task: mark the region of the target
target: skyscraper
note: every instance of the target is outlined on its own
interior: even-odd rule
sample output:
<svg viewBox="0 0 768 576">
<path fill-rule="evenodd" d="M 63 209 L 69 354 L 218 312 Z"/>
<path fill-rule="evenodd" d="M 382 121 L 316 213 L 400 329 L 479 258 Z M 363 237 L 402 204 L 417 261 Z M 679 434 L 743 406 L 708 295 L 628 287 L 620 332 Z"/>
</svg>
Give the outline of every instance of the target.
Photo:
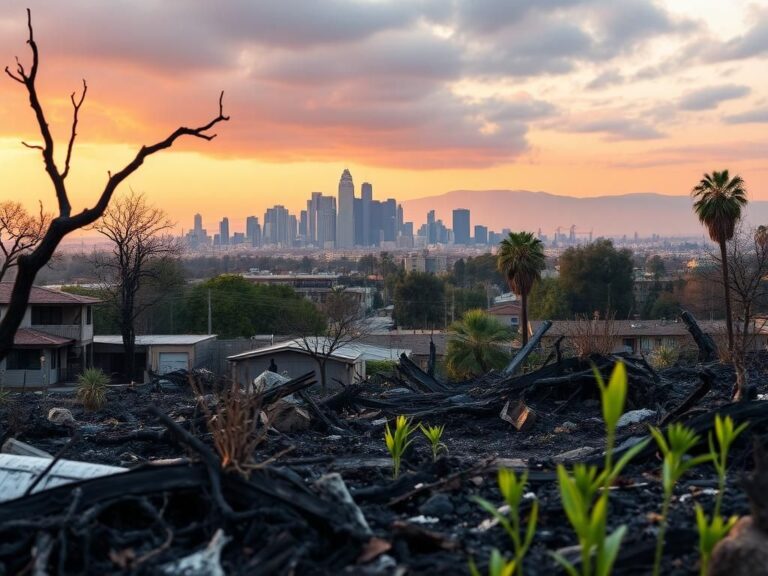
<svg viewBox="0 0 768 576">
<path fill-rule="evenodd" d="M 382 240 L 390 242 L 395 241 L 397 234 L 397 205 L 396 200 L 391 198 L 382 203 Z"/>
<path fill-rule="evenodd" d="M 248 243 L 252 246 L 259 246 L 261 242 L 261 229 L 258 217 L 253 216 L 249 216 L 246 220 L 246 239 Z"/>
<path fill-rule="evenodd" d="M 437 241 L 437 233 L 435 223 L 435 210 L 430 210 L 427 215 L 426 233 L 427 243 L 430 244 L 435 244 Z"/>
<path fill-rule="evenodd" d="M 230 241 L 229 226 L 229 222 L 228 217 L 224 217 L 221 221 L 219 227 L 219 241 L 221 246 L 229 245 Z"/>
<path fill-rule="evenodd" d="M 372 186 L 369 182 L 363 182 L 361 189 L 361 199 L 362 209 L 361 213 L 362 225 L 362 245 L 369 246 L 372 244 L 371 233 L 371 203 L 373 199 Z"/>
<path fill-rule="evenodd" d="M 319 248 L 333 247 L 335 242 L 337 222 L 336 198 L 332 196 L 325 196 L 319 195 L 316 204 L 316 235 L 314 242 Z"/>
<path fill-rule="evenodd" d="M 453 212 L 453 224 L 454 244 L 467 245 L 470 243 L 470 210 L 466 209 L 455 209 Z"/>
<path fill-rule="evenodd" d="M 474 243 L 478 245 L 488 245 L 488 227 L 480 225 L 474 225 Z"/>
<path fill-rule="evenodd" d="M 294 215 L 293 220 L 291 224 L 291 217 L 287 209 L 281 205 L 275 205 L 274 207 L 267 209 L 264 219 L 263 243 L 268 244 L 279 245 L 285 247 L 292 246 L 292 241 L 295 236 L 296 220 Z"/>
<path fill-rule="evenodd" d="M 352 248 L 354 245 L 354 202 L 355 196 L 353 179 L 348 169 L 344 169 L 338 187 L 337 218 L 336 248 Z"/>
</svg>

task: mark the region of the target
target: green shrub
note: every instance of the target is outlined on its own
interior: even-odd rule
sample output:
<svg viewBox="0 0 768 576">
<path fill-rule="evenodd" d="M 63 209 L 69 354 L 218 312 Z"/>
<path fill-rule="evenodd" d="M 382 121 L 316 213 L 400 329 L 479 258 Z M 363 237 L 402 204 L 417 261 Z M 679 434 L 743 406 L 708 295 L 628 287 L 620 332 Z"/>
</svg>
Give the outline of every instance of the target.
<svg viewBox="0 0 768 576">
<path fill-rule="evenodd" d="M 76 395 L 78 400 L 82 403 L 85 409 L 90 411 L 101 409 L 106 403 L 106 396 L 109 379 L 107 375 L 100 369 L 96 368 L 88 368 L 83 373 L 78 376 L 78 382 Z"/>
<path fill-rule="evenodd" d="M 373 375 L 385 373 L 390 373 L 394 371 L 397 364 L 397 362 L 393 360 L 368 360 L 366 363 L 366 376 L 370 378 Z"/>
</svg>

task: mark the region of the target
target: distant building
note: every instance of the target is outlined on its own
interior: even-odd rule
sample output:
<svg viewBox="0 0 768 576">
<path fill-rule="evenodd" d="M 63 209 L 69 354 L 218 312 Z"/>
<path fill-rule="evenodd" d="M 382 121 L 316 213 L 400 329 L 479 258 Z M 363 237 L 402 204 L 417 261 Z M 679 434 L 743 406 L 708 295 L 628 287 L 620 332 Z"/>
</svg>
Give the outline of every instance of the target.
<svg viewBox="0 0 768 576">
<path fill-rule="evenodd" d="M 480 225 L 474 225 L 474 243 L 477 245 L 488 245 L 488 228 L 484 226 Z"/>
<path fill-rule="evenodd" d="M 221 246 L 229 245 L 230 241 L 229 222 L 229 218 L 225 217 L 220 221 L 219 228 L 219 242 Z"/>
<path fill-rule="evenodd" d="M 465 245 L 470 245 L 470 210 L 466 209 L 455 209 L 453 212 L 453 224 L 454 244 Z"/>
<path fill-rule="evenodd" d="M 354 247 L 354 206 L 355 192 L 352 176 L 348 169 L 344 169 L 338 187 L 336 248 L 350 248 Z"/>
<path fill-rule="evenodd" d="M 249 216 L 246 220 L 246 239 L 249 244 L 256 247 L 261 245 L 261 228 L 258 217 L 254 216 Z"/>
<path fill-rule="evenodd" d="M 506 326 L 513 329 L 518 329 L 520 325 L 521 306 L 520 302 L 514 301 L 510 301 L 502 303 L 496 304 L 487 309 L 487 313 L 493 316 Z"/>
<path fill-rule="evenodd" d="M 361 187 L 361 214 L 362 236 L 362 246 L 368 246 L 372 245 L 371 222 L 371 204 L 373 200 L 373 195 L 372 186 L 369 182 L 364 182 Z"/>
<path fill-rule="evenodd" d="M 194 215 L 194 224 L 193 229 L 186 234 L 184 239 L 187 247 L 194 250 L 208 246 L 211 242 L 211 239 L 208 235 L 206 230 L 202 226 L 202 217 L 199 213 Z"/>
<path fill-rule="evenodd" d="M 286 208 L 281 205 L 275 205 L 274 207 L 267 209 L 264 217 L 263 244 L 268 245 L 276 245 L 284 247 L 288 247 L 292 246 L 295 235 L 295 217 L 293 217 L 293 225 L 291 222 L 291 216 Z M 293 226 L 294 230 L 290 230 Z"/>
</svg>

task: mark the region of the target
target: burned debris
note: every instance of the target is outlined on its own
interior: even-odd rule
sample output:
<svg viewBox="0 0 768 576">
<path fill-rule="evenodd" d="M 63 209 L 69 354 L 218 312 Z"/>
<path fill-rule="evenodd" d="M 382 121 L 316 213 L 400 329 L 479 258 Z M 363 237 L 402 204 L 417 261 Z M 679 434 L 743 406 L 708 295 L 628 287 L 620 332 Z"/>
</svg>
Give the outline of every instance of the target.
<svg viewBox="0 0 768 576">
<path fill-rule="evenodd" d="M 751 515 L 711 558 L 712 573 L 724 574 L 750 547 L 764 543 L 761 464 L 747 478 L 741 471 L 752 469 L 752 443 L 768 431 L 768 403 L 761 400 L 730 403 L 733 369 L 714 360 L 656 370 L 643 358 L 624 354 L 565 357 L 560 348 L 542 349 L 536 360 L 530 353 L 540 338 L 534 337 L 507 368 L 469 381 L 450 384 L 403 356 L 391 372 L 322 395 L 313 372 L 291 380 L 271 372 L 246 385 L 218 381 L 206 375 L 171 374 L 148 384 L 112 390 L 105 409 L 88 412 L 67 395 L 22 394 L 1 406 L 3 451 L 0 455 L 0 560 L 6 573 L 60 574 L 111 573 L 222 574 L 468 574 L 470 558 L 484 574 L 492 549 L 505 558 L 514 551 L 498 519 L 510 512 L 495 486 L 498 469 L 513 469 L 526 474 L 525 496 L 518 501 L 520 522 L 529 523 L 535 502 L 537 522 L 523 565 L 527 574 L 558 573 L 552 551 L 578 566 L 580 559 L 558 491 L 558 463 L 603 464 L 606 448 L 597 372 L 607 379 L 618 362 L 625 367 L 627 383 L 625 409 L 616 423 L 614 460 L 632 450 L 635 456 L 610 484 L 610 527 L 627 526 L 613 574 L 647 574 L 652 568 L 655 539 L 662 522 L 667 526 L 661 566 L 666 575 L 698 572 L 695 505 L 710 509 L 718 493 L 717 477 L 708 463 L 686 473 L 674 488 L 667 516 L 661 519 L 660 453 L 647 428 L 684 424 L 699 440 L 693 452 L 704 455 L 718 415 L 748 427 L 731 448 L 727 489 L 721 495 L 723 515 Z M 414 428 L 403 450 L 400 474 L 395 479 L 383 435 L 388 424 L 393 430 L 400 415 Z M 437 440 L 445 449 L 436 452 L 418 425 L 443 428 Z M 498 511 L 494 516 L 475 502 L 478 497 Z M 763 388 L 761 367 L 751 380 Z"/>
</svg>

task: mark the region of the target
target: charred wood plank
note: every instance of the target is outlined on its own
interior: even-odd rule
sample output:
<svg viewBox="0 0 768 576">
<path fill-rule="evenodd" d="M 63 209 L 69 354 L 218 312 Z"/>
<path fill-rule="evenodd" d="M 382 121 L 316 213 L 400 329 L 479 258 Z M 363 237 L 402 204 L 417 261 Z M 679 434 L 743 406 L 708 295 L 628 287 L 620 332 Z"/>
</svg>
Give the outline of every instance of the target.
<svg viewBox="0 0 768 576">
<path fill-rule="evenodd" d="M 699 350 L 698 360 L 703 363 L 716 361 L 718 357 L 717 347 L 712 337 L 702 331 L 695 318 L 689 311 L 682 309 L 681 318 L 695 342 Z"/>
<path fill-rule="evenodd" d="M 538 345 L 541 339 L 550 328 L 552 326 L 552 322 L 548 320 L 545 320 L 533 335 L 526 345 L 520 349 L 504 370 L 503 373 L 507 375 L 513 375 L 520 369 L 527 358 L 530 354 Z M 528 330 L 525 326 L 521 329 Z"/>
<path fill-rule="evenodd" d="M 446 386 L 422 370 L 411 360 L 403 353 L 400 358 L 397 368 L 399 373 L 405 377 L 411 384 L 415 385 L 415 389 L 420 392 L 444 392 L 448 390 Z"/>
<path fill-rule="evenodd" d="M 266 406 L 274 403 L 284 397 L 309 387 L 316 383 L 314 370 L 291 380 L 262 393 L 261 394 L 263 406 Z"/>
<path fill-rule="evenodd" d="M 698 372 L 701 379 L 699 386 L 686 397 L 681 404 L 666 414 L 661 421 L 661 425 L 664 426 L 676 420 L 694 406 L 709 393 L 712 388 L 712 383 L 714 376 L 709 370 L 705 369 Z"/>
</svg>

